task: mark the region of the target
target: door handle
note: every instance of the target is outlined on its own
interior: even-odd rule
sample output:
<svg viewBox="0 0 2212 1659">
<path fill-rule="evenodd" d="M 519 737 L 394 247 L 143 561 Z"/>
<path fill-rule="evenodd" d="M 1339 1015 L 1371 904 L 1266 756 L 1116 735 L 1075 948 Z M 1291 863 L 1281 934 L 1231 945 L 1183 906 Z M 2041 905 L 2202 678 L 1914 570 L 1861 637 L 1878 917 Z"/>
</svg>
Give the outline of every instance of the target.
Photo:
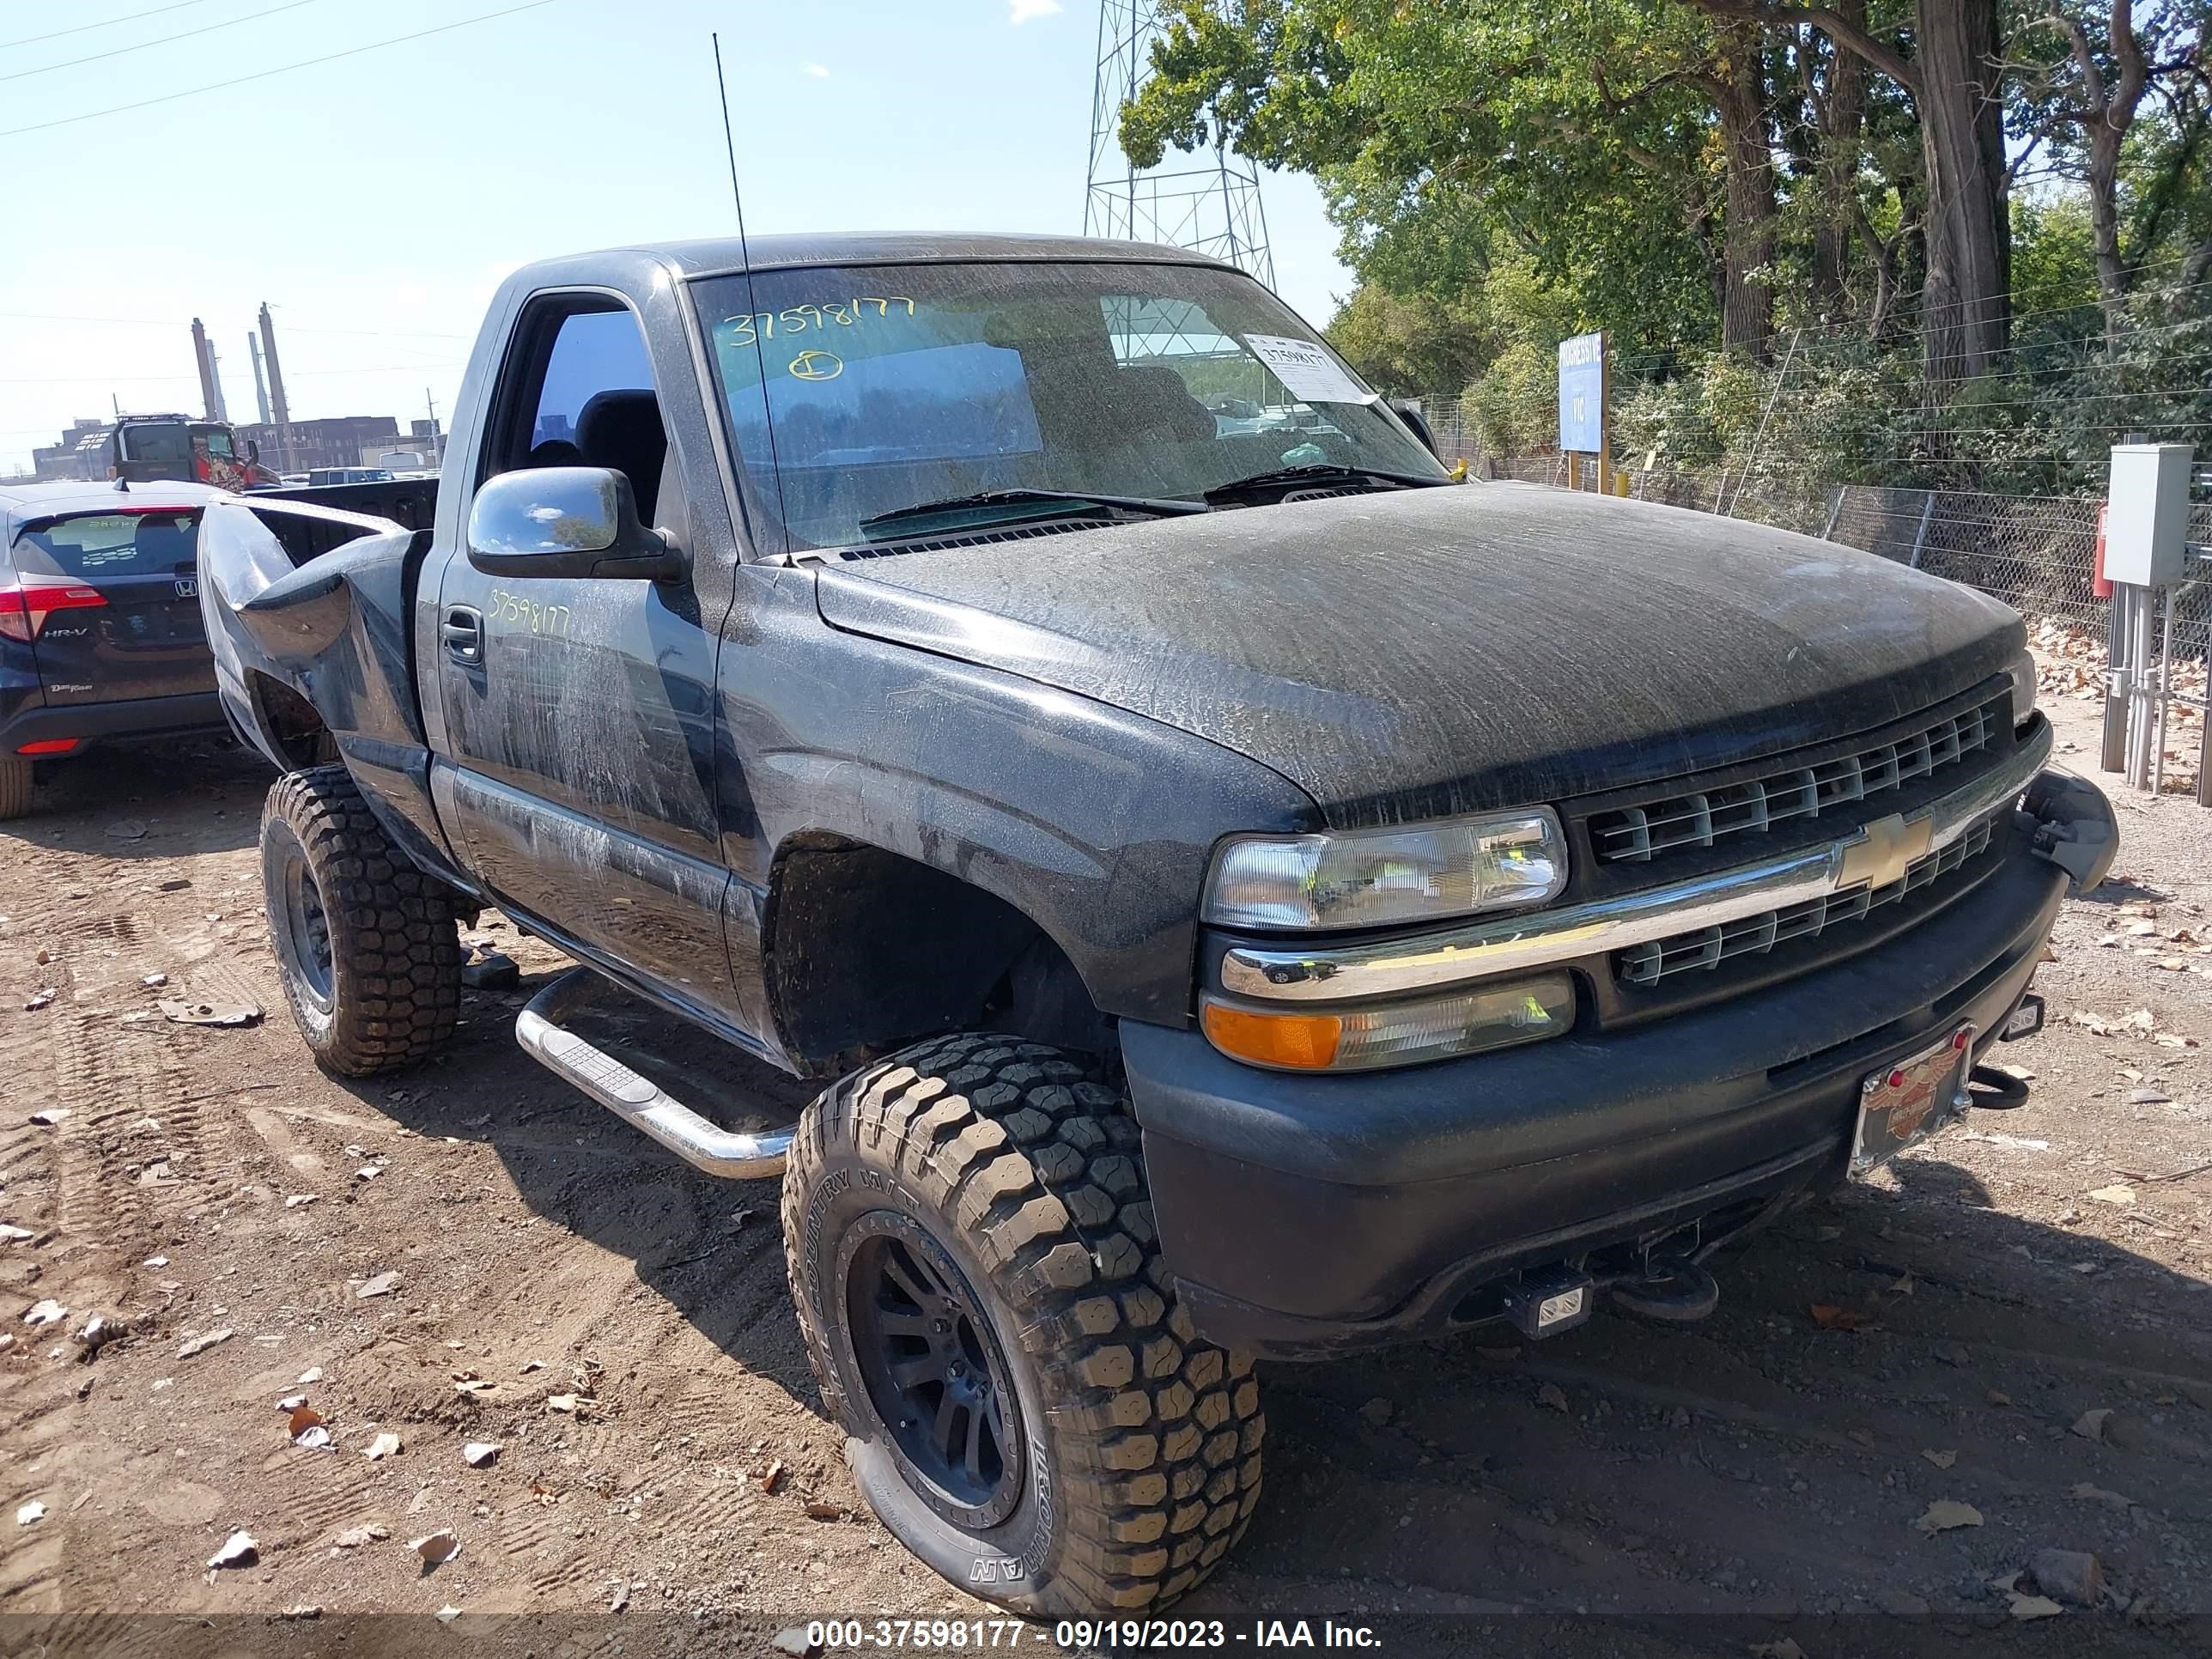
<svg viewBox="0 0 2212 1659">
<path fill-rule="evenodd" d="M 484 630 L 482 613 L 474 607 L 457 605 L 446 607 L 440 630 L 447 654 L 457 661 L 474 667 L 483 663 Z"/>
</svg>

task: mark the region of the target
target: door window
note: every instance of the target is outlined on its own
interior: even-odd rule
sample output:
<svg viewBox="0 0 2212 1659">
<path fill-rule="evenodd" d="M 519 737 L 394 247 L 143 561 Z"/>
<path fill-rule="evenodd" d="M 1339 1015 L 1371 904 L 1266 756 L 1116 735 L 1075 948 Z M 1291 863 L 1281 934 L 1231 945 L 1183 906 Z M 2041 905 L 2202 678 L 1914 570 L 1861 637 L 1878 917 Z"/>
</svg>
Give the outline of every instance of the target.
<svg viewBox="0 0 2212 1659">
<path fill-rule="evenodd" d="M 509 369 L 517 380 L 504 406 L 514 413 L 504 422 L 504 441 L 489 459 L 488 474 L 537 466 L 586 465 L 609 468 L 628 477 L 641 521 L 655 523 L 655 506 L 667 448 L 644 337 L 636 316 L 620 305 L 594 295 L 586 300 L 549 301 L 538 319 L 526 319 L 518 337 L 530 343 L 524 360 Z"/>
</svg>

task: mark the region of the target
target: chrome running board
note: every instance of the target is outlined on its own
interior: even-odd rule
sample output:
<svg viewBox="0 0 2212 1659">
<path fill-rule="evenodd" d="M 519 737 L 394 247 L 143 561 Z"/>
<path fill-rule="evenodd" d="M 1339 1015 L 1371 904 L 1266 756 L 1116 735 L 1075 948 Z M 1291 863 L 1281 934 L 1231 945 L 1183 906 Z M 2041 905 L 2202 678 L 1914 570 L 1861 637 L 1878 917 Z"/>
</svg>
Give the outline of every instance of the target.
<svg viewBox="0 0 2212 1659">
<path fill-rule="evenodd" d="M 516 1020 L 516 1039 L 532 1056 L 656 1141 L 707 1173 L 730 1180 L 780 1178 L 795 1128 L 748 1134 L 721 1129 L 617 1060 L 566 1028 L 561 1024 L 608 986 L 592 969 L 580 966 L 550 983 L 529 1002 Z"/>
</svg>

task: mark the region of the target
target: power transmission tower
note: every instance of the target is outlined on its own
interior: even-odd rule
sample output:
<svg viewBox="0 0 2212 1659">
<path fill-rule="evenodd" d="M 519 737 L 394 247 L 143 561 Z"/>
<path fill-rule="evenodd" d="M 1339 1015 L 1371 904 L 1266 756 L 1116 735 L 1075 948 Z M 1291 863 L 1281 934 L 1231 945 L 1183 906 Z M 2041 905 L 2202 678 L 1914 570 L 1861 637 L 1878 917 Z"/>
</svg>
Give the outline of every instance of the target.
<svg viewBox="0 0 2212 1659">
<path fill-rule="evenodd" d="M 1200 156 L 1170 154 L 1157 168 L 1140 170 L 1129 162 L 1120 145 L 1118 129 L 1122 107 L 1136 97 L 1152 74 L 1151 48 L 1161 30 L 1157 0 L 1102 0 L 1086 187 L 1085 234 L 1164 243 L 1200 252 L 1238 266 L 1272 289 L 1273 275 L 1256 164 L 1217 146 L 1210 162 Z"/>
</svg>

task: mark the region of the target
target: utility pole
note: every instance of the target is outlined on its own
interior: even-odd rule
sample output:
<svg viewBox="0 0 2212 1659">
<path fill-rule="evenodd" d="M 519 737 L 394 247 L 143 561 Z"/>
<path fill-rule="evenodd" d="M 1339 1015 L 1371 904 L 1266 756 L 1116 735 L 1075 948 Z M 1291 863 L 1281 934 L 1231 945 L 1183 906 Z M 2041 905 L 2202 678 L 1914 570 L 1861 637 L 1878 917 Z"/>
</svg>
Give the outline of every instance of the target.
<svg viewBox="0 0 2212 1659">
<path fill-rule="evenodd" d="M 288 470 L 293 465 L 293 444 L 289 409 L 269 306 L 264 301 L 258 315 L 262 350 L 264 356 L 270 397 L 272 403 L 278 438 L 280 471 Z"/>
<path fill-rule="evenodd" d="M 273 421 L 263 369 L 258 337 L 250 330 L 248 337 L 259 423 L 264 427 L 273 425 Z"/>
<path fill-rule="evenodd" d="M 436 406 L 431 389 L 426 386 L 425 393 L 433 460 L 442 465 L 442 441 L 438 426 Z"/>
<path fill-rule="evenodd" d="M 226 417 L 210 342 L 200 318 L 191 319 L 191 330 L 195 361 L 201 389 L 205 418 L 211 422 L 222 422 Z"/>
</svg>

